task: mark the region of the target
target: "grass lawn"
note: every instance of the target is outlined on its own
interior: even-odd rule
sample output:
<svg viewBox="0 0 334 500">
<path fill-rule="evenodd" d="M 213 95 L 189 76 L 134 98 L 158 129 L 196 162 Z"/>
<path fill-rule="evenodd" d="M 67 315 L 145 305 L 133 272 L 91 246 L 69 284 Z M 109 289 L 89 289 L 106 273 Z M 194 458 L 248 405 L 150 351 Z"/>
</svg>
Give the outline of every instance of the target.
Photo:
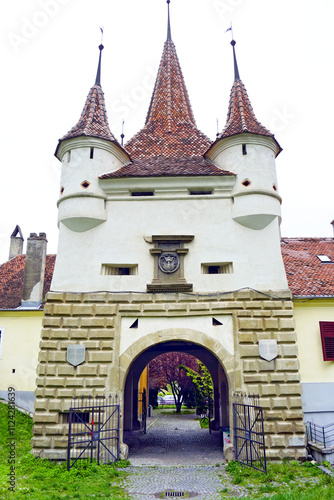
<svg viewBox="0 0 334 500">
<path fill-rule="evenodd" d="M 37 500 L 74 499 L 104 498 L 112 500 L 124 500 L 129 498 L 120 487 L 120 479 L 126 474 L 113 465 L 104 465 L 86 464 L 86 460 L 81 462 L 68 473 L 66 469 L 66 463 L 53 462 L 34 458 L 30 453 L 30 440 L 32 436 L 32 418 L 16 410 L 15 415 L 15 480 L 16 486 L 14 492 L 7 489 L 11 485 L 8 483 L 11 464 L 7 464 L 11 454 L 7 444 L 11 438 L 8 428 L 8 406 L 0 402 L 0 498 L 20 498 Z M 118 463 L 122 466 L 126 464 Z"/>
<path fill-rule="evenodd" d="M 222 481 L 224 487 L 221 491 L 221 499 L 234 499 L 242 497 L 244 499 L 262 499 L 269 498 L 272 500 L 334 500 L 334 479 L 328 475 L 324 474 L 318 467 L 310 462 L 300 463 L 296 461 L 284 461 L 279 463 L 272 462 L 267 465 L 267 475 L 236 462 L 230 462 L 221 475 Z M 326 465 L 332 471 L 334 470 L 327 463 Z"/>
<path fill-rule="evenodd" d="M 122 470 L 129 462 L 120 462 L 116 465 L 103 465 L 89 464 L 85 461 L 81 461 L 67 473 L 65 463 L 52 462 L 35 458 L 30 454 L 30 441 L 32 434 L 32 418 L 16 410 L 15 415 L 15 491 L 9 491 L 10 453 L 8 442 L 14 437 L 10 435 L 8 424 L 8 406 L 0 402 L 0 498 L 14 498 L 40 500 L 105 498 L 111 500 L 123 500 L 130 499 L 121 487 L 121 481 L 126 475 L 126 469 Z M 267 475 L 233 461 L 228 464 L 217 464 L 217 472 L 221 480 L 220 499 L 262 499 L 269 498 L 273 500 L 334 500 L 334 479 L 320 471 L 316 466 L 309 462 L 302 464 L 296 461 L 284 461 L 280 463 L 269 463 Z M 327 463 L 329 469 L 333 470 Z"/>
</svg>

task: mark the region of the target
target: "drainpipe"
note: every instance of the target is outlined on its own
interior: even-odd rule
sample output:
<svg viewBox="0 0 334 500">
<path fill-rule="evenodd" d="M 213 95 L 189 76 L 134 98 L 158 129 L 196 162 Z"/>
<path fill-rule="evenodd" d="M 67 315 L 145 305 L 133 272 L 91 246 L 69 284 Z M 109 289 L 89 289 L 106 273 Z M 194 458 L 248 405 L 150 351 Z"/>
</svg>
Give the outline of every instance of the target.
<svg viewBox="0 0 334 500">
<path fill-rule="evenodd" d="M 42 303 L 43 295 L 44 276 L 45 272 L 46 254 L 47 241 L 45 233 L 39 233 L 38 237 L 36 233 L 31 233 L 27 241 L 26 259 L 25 264 L 24 278 L 21 307 L 38 309 Z"/>
</svg>

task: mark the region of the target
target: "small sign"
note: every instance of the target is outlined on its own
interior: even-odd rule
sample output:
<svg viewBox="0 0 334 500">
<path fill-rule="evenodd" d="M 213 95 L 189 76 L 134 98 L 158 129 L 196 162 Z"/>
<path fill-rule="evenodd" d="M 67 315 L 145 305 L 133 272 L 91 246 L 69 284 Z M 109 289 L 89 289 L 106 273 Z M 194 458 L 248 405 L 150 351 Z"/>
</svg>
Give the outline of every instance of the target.
<svg viewBox="0 0 334 500">
<path fill-rule="evenodd" d="M 100 440 L 100 433 L 98 430 L 97 432 L 93 432 L 91 433 L 92 437 L 92 441 L 96 441 Z"/>
<path fill-rule="evenodd" d="M 276 358 L 278 354 L 277 347 L 277 341 L 272 339 L 267 339 L 265 340 L 259 340 L 259 353 L 262 358 L 268 361 L 270 361 Z"/>
<path fill-rule="evenodd" d="M 76 367 L 85 361 L 85 346 L 83 345 L 69 345 L 68 347 L 67 345 L 67 350 L 66 359 L 68 363 Z"/>
</svg>

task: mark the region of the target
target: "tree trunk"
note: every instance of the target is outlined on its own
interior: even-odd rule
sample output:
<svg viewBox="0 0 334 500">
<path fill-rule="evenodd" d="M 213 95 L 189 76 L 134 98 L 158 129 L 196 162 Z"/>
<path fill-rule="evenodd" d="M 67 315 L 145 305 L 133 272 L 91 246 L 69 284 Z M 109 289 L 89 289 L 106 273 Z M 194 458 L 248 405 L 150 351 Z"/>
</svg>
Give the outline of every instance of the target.
<svg viewBox="0 0 334 500">
<path fill-rule="evenodd" d="M 182 402 L 176 402 L 176 413 L 180 413 L 181 411 Z"/>
</svg>

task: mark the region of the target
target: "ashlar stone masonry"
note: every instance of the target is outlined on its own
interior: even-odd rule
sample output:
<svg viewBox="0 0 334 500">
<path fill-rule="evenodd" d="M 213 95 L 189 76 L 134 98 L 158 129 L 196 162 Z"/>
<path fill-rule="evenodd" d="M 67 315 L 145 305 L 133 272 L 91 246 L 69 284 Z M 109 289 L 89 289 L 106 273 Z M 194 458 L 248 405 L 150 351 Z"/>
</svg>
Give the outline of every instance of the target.
<svg viewBox="0 0 334 500">
<path fill-rule="evenodd" d="M 150 346 L 175 339 L 194 343 L 211 352 L 220 362 L 228 380 L 229 402 L 234 391 L 260 395 L 260 403 L 264 410 L 265 420 L 266 452 L 269 459 L 298 458 L 305 457 L 305 438 L 295 329 L 290 291 L 260 293 L 246 289 L 234 293 L 206 295 L 175 293 L 48 293 L 45 308 L 44 324 L 41 336 L 32 444 L 34 455 L 51 459 L 65 459 L 68 436 L 68 426 L 62 415 L 68 411 L 73 397 L 119 394 L 121 404 L 121 428 L 124 420 L 124 390 L 127 375 L 134 359 Z M 234 355 L 228 352 L 217 339 L 211 337 L 205 332 L 184 330 L 152 333 L 133 342 L 124 352 L 120 355 L 122 317 L 146 318 L 159 317 L 164 318 L 168 327 L 168 318 L 201 317 L 228 314 L 233 316 Z M 76 367 L 70 365 L 66 360 L 67 345 L 82 344 L 86 349 L 85 362 Z M 262 339 L 272 339 L 277 341 L 278 357 L 268 362 L 260 357 L 258 341 Z M 230 425 L 232 430 L 232 411 L 230 411 Z M 122 445 L 123 455 L 127 452 Z"/>
</svg>

